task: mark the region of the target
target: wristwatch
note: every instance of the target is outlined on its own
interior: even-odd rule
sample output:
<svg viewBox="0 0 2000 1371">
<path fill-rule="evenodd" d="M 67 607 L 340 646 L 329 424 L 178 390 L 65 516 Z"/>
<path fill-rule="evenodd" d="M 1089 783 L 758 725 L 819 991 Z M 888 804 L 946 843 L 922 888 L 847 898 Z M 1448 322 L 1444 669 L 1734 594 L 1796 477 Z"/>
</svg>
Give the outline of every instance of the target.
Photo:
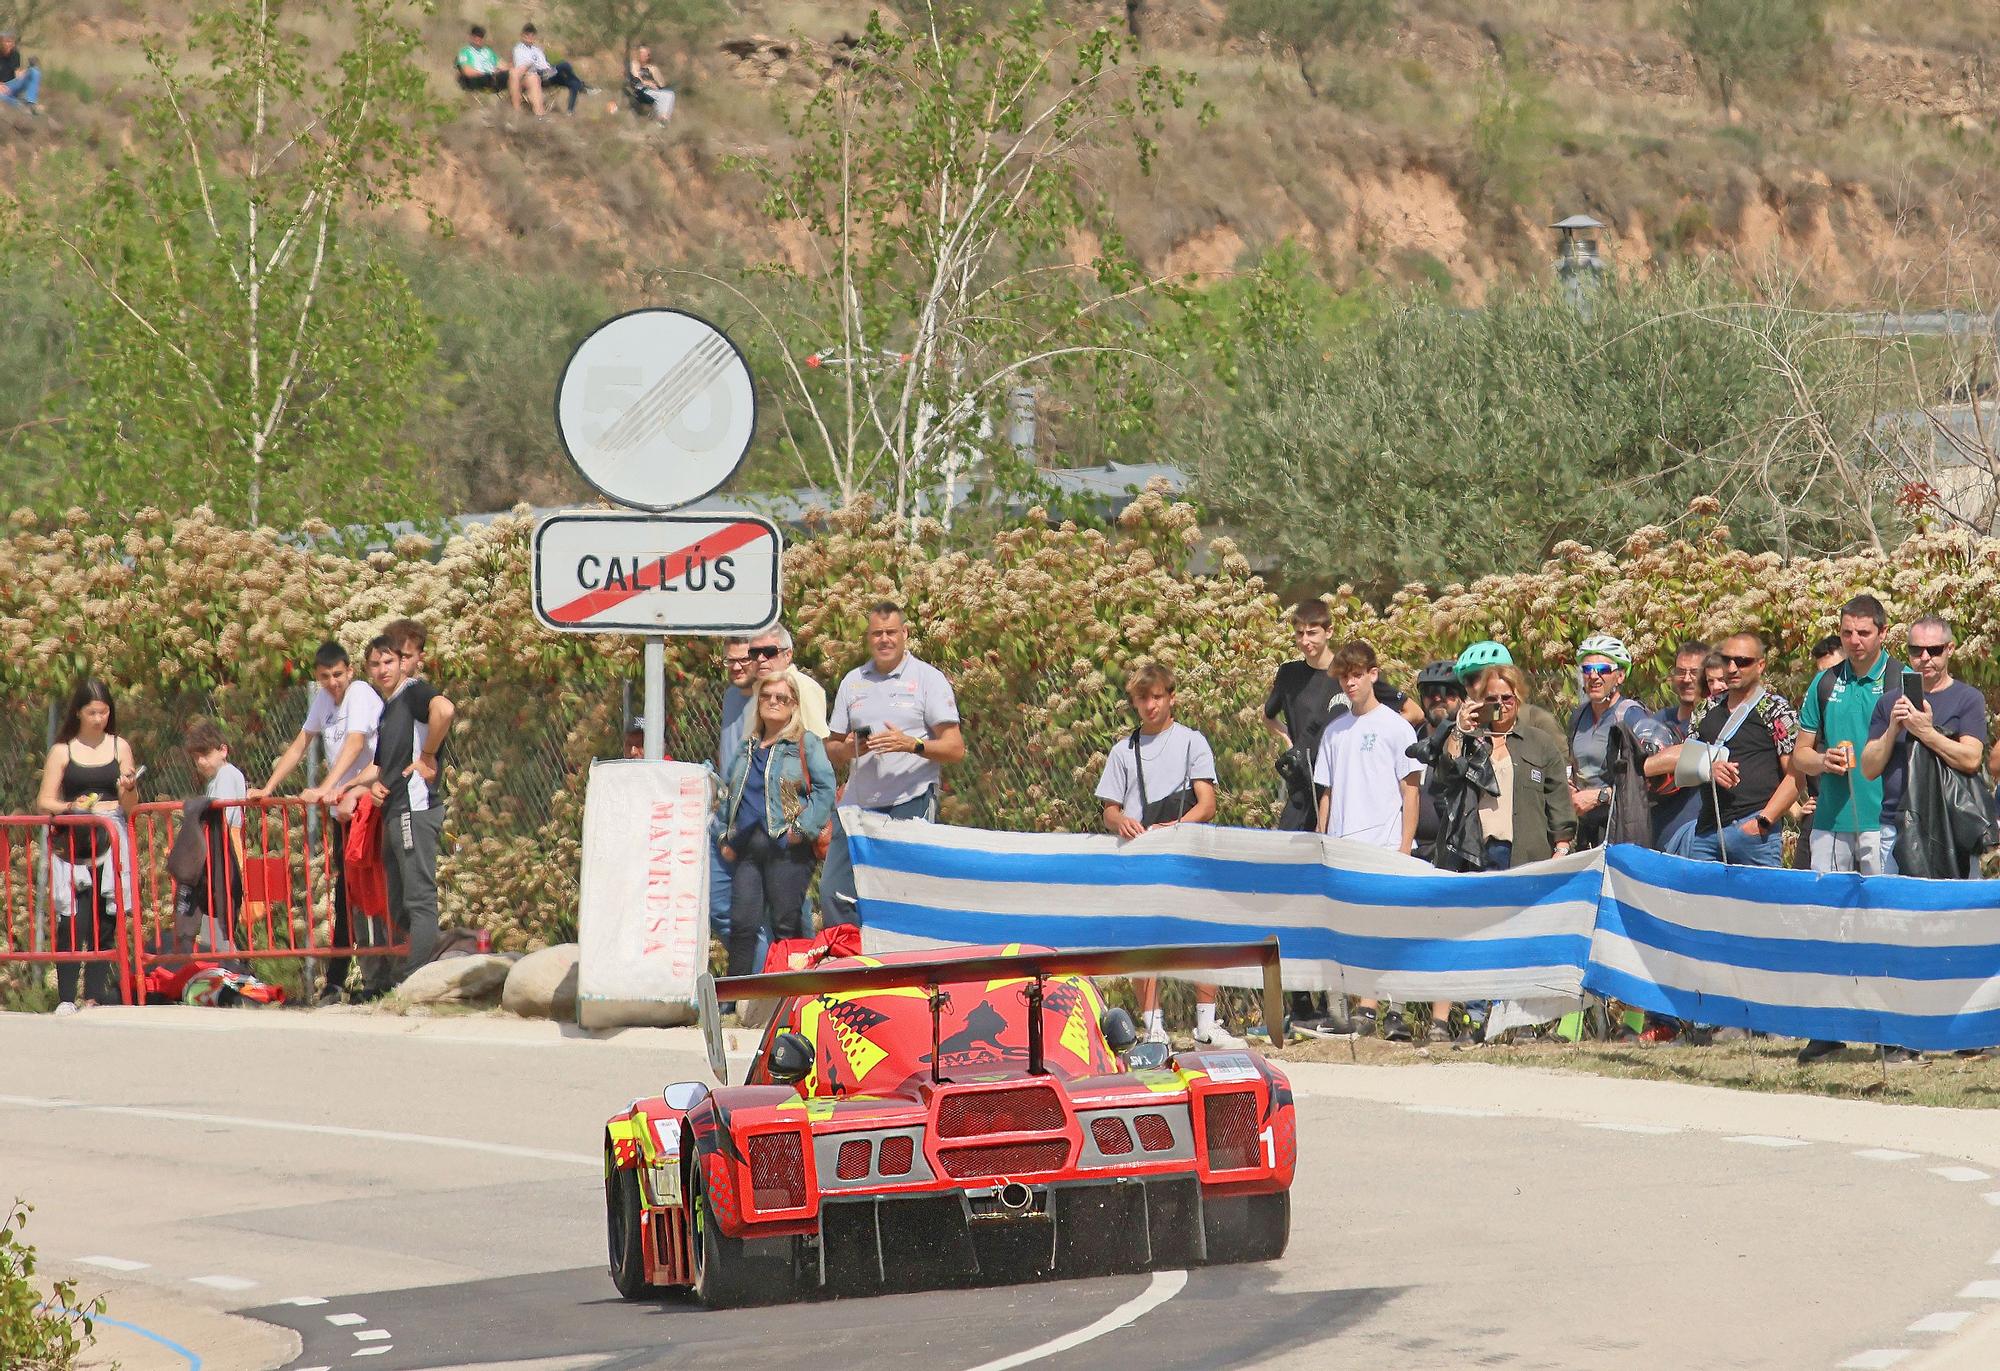
<svg viewBox="0 0 2000 1371">
<path fill-rule="evenodd" d="M 914 746 L 915 753 L 920 756 L 926 756 L 925 741 L 920 739 L 915 741 Z"/>
</svg>

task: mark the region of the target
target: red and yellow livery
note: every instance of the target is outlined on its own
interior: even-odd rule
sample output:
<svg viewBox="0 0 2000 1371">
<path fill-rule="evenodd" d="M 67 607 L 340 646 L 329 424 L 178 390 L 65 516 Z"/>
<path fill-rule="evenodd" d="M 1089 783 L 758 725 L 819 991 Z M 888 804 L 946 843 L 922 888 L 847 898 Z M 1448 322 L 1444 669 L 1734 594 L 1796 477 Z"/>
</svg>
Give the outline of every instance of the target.
<svg viewBox="0 0 2000 1371">
<path fill-rule="evenodd" d="M 1296 1147 L 1293 1101 L 1286 1077 L 1259 1053 L 1133 1049 L 1130 1016 L 1107 1008 L 1088 976 L 1263 964 L 1269 1004 L 1276 996 L 1276 944 L 1266 944 L 1062 952 L 1014 947 L 843 958 L 813 970 L 704 982 L 704 1022 L 718 1079 L 726 1080 L 714 997 L 781 999 L 741 1085 L 680 1083 L 613 1116 L 605 1135 L 607 1217 L 613 1282 L 628 1299 L 684 1285 L 715 1307 L 775 1299 L 818 1288 L 845 1291 L 1005 1274 L 1077 1273 L 1278 1257 L 1286 1246 Z"/>
</svg>

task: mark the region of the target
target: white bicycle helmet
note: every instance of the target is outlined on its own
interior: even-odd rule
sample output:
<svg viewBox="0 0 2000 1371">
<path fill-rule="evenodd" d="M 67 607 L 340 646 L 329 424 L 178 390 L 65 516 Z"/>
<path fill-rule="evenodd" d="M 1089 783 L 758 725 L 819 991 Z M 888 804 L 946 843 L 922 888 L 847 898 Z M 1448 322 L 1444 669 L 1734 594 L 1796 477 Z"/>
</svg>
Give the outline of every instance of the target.
<svg viewBox="0 0 2000 1371">
<path fill-rule="evenodd" d="M 1606 657 L 1623 669 L 1629 670 L 1632 664 L 1629 652 L 1622 640 L 1608 634 L 1598 633 L 1585 638 L 1578 648 L 1578 662 L 1588 656 L 1596 655 Z"/>
</svg>

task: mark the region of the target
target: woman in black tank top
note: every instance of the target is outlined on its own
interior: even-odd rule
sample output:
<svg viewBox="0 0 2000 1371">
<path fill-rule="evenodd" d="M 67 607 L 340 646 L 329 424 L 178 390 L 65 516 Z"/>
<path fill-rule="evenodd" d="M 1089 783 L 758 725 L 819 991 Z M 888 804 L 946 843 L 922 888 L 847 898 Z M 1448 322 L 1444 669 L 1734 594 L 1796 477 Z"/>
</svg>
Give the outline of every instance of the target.
<svg viewBox="0 0 2000 1371">
<path fill-rule="evenodd" d="M 103 682 L 86 678 L 73 689 L 57 739 L 46 759 L 36 808 L 49 816 L 76 816 L 75 821 L 52 824 L 50 880 L 54 926 L 51 946 L 57 953 L 94 953 L 116 948 L 118 915 L 124 904 L 113 889 L 112 844 L 123 841 L 125 865 L 129 865 L 131 848 L 123 825 L 79 821 L 84 814 L 129 819 L 138 804 L 136 768 L 131 747 L 116 731 L 115 706 Z M 112 961 L 83 962 L 85 1004 L 117 999 L 120 990 Z M 57 963 L 58 1014 L 75 1011 L 79 962 Z"/>
</svg>

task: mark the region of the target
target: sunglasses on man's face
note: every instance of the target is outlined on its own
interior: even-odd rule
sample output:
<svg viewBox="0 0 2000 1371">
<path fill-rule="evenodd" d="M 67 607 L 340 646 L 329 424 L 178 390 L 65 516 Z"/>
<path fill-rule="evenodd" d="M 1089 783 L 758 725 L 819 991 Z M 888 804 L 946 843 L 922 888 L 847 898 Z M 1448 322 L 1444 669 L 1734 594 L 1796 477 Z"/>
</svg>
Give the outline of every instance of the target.
<svg viewBox="0 0 2000 1371">
<path fill-rule="evenodd" d="M 1615 665 L 1606 663 L 1593 663 L 1581 665 L 1580 670 L 1585 677 L 1604 677 L 1619 669 Z"/>
<path fill-rule="evenodd" d="M 1760 663 L 1763 658 L 1752 656 L 1741 656 L 1730 654 L 1720 654 L 1725 662 L 1739 669 L 1746 669 Z"/>
<path fill-rule="evenodd" d="M 785 649 L 777 645 L 763 645 L 750 647 L 747 654 L 752 658 L 763 660 L 773 659 Z"/>
<path fill-rule="evenodd" d="M 1908 647 L 1909 655 L 1914 658 L 1919 657 L 1929 658 L 1943 656 L 1949 649 L 1951 644 L 1929 645 L 1922 645 L 1911 642 Z"/>
</svg>

